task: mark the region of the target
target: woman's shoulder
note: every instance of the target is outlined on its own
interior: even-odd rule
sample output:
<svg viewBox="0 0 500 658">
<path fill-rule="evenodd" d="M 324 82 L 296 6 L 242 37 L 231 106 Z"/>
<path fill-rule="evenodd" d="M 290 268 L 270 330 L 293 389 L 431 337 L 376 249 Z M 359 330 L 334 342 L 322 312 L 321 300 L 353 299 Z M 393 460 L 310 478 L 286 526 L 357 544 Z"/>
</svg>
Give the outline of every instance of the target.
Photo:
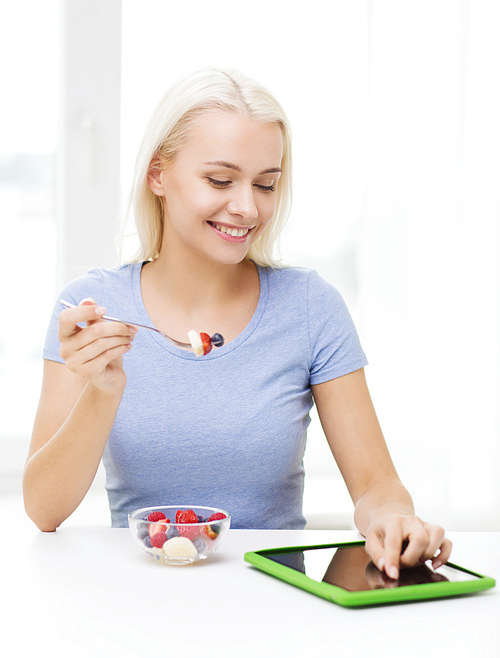
<svg viewBox="0 0 500 658">
<path fill-rule="evenodd" d="M 315 270 L 308 268 L 297 266 L 289 266 L 273 267 L 269 266 L 261 268 L 261 269 L 266 272 L 270 282 L 276 285 L 299 285 L 302 283 L 307 283 L 307 281 L 310 276 Z"/>
<path fill-rule="evenodd" d="M 324 295 L 325 294 L 336 297 L 341 295 L 335 286 L 320 275 L 316 269 L 298 266 L 288 266 L 277 268 L 265 267 L 269 281 L 270 287 L 291 291 L 302 292 L 308 296 Z"/>
<path fill-rule="evenodd" d="M 71 302 L 77 304 L 83 299 L 90 296 L 100 303 L 104 303 L 104 300 L 129 288 L 132 284 L 133 278 L 137 270 L 143 264 L 137 263 L 132 263 L 110 268 L 91 268 L 83 275 L 75 279 L 66 285 L 61 293 L 61 296 Z"/>
</svg>

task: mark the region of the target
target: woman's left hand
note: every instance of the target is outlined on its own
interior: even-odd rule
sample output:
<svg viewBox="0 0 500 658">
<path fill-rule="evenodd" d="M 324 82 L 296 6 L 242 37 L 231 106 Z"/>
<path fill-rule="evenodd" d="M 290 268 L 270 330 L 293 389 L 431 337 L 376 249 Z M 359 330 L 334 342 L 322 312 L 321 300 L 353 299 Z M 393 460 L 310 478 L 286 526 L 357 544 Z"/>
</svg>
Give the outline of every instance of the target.
<svg viewBox="0 0 500 658">
<path fill-rule="evenodd" d="M 379 512 L 374 515 L 367 529 L 365 548 L 373 562 L 381 571 L 385 571 L 388 576 L 395 580 L 399 578 L 399 572 L 400 568 L 415 566 L 428 560 L 432 560 L 432 567 L 436 569 L 447 561 L 451 552 L 452 544 L 441 527 L 424 522 L 416 516 L 384 512 Z"/>
</svg>

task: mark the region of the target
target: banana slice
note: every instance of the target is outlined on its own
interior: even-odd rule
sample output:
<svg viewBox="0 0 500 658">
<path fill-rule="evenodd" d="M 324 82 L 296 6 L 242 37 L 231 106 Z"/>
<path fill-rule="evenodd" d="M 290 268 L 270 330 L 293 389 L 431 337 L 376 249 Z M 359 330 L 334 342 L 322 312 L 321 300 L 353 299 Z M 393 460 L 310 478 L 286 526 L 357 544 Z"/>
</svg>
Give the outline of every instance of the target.
<svg viewBox="0 0 500 658">
<path fill-rule="evenodd" d="M 163 550 L 166 556 L 170 558 L 195 558 L 198 552 L 192 541 L 186 537 L 177 536 L 167 540 L 163 546 Z"/>
<path fill-rule="evenodd" d="M 202 356 L 204 353 L 203 344 L 200 335 L 194 330 L 188 331 L 188 337 L 196 357 Z"/>
</svg>

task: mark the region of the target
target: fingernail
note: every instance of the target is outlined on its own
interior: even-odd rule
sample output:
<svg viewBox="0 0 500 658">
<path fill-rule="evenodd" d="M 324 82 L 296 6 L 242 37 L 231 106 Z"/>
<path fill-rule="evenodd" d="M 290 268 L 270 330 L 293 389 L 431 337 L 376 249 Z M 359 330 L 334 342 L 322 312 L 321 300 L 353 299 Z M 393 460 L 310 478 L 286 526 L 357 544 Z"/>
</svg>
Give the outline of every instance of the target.
<svg viewBox="0 0 500 658">
<path fill-rule="evenodd" d="M 391 567 L 389 570 L 388 574 L 393 580 L 397 580 L 398 578 L 398 569 L 395 567 Z"/>
<path fill-rule="evenodd" d="M 438 560 L 432 564 L 432 565 L 435 570 L 442 566 L 443 563 L 439 560 Z"/>
<path fill-rule="evenodd" d="M 377 566 L 380 571 L 382 571 L 384 567 L 385 563 L 385 562 L 384 558 L 380 558 L 377 563 Z"/>
<path fill-rule="evenodd" d="M 95 309 L 95 314 L 101 316 L 105 314 L 106 312 L 106 308 L 101 306 L 97 306 Z"/>
<path fill-rule="evenodd" d="M 96 303 L 92 298 L 85 298 L 79 303 L 82 305 L 92 305 Z"/>
</svg>

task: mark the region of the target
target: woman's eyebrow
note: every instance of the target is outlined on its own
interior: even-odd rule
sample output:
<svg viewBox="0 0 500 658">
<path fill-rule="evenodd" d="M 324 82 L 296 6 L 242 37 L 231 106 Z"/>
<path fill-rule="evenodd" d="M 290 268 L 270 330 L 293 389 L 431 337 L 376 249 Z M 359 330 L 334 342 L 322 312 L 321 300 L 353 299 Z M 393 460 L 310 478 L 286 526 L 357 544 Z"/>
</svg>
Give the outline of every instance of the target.
<svg viewBox="0 0 500 658">
<path fill-rule="evenodd" d="M 209 162 L 206 162 L 203 164 L 217 166 L 221 166 L 225 167 L 241 172 L 241 168 L 238 166 L 225 161 L 213 161 Z"/>
<path fill-rule="evenodd" d="M 232 169 L 236 171 L 241 172 L 241 168 L 234 164 L 224 161 L 212 161 L 210 162 L 205 162 L 204 165 L 221 166 L 226 167 Z M 276 167 L 278 168 L 273 168 L 267 169 L 259 173 L 259 175 L 270 173 L 281 173 L 283 169 Z"/>
</svg>

